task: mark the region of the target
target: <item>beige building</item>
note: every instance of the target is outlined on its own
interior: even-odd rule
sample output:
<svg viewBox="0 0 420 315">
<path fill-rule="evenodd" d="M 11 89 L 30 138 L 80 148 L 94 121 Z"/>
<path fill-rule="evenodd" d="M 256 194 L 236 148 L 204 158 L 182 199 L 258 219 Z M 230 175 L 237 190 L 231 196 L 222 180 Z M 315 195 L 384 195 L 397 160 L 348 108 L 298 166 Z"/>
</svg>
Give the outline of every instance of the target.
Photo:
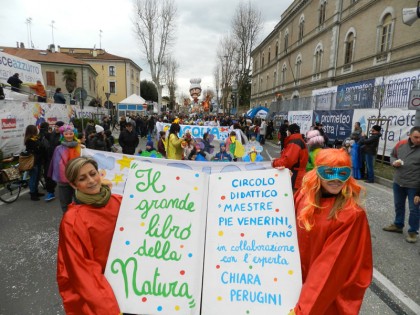
<svg viewBox="0 0 420 315">
<path fill-rule="evenodd" d="M 357 82 L 414 70 L 420 70 L 420 21 L 416 21 L 412 26 L 404 25 L 402 19 L 402 8 L 417 7 L 417 1 L 400 0 L 295 0 L 282 15 L 280 21 L 269 35 L 252 51 L 253 67 L 251 94 L 251 107 L 261 104 L 267 106 L 274 104 L 292 104 L 291 99 L 297 104 L 302 103 L 295 108 L 311 109 L 311 103 L 303 100 L 312 95 L 312 91 L 340 85 L 352 82 Z M 285 105 L 282 110 L 291 110 Z"/>
<path fill-rule="evenodd" d="M 59 51 L 84 62 L 92 66 L 98 74 L 96 81 L 96 96 L 102 105 L 106 100 L 106 93 L 110 93 L 110 101 L 115 104 L 133 94 L 140 95 L 140 73 L 142 70 L 138 65 L 128 58 L 118 56 L 108 53 L 104 49 L 59 47 Z"/>
<path fill-rule="evenodd" d="M 32 49 L 27 49 L 23 47 L 0 47 L 3 52 L 11 55 L 38 63 L 41 65 L 45 88 L 48 92 L 48 96 L 52 97 L 57 87 L 61 87 L 64 94 L 65 94 L 68 104 L 70 99 L 65 87 L 65 83 L 63 79 L 63 73 L 64 69 L 72 69 L 77 73 L 76 82 L 76 87 L 83 87 L 87 93 L 87 103 L 97 95 L 96 80 L 98 73 L 87 63 L 81 60 L 72 57 L 66 54 L 58 52 L 53 49 L 42 50 Z"/>
</svg>

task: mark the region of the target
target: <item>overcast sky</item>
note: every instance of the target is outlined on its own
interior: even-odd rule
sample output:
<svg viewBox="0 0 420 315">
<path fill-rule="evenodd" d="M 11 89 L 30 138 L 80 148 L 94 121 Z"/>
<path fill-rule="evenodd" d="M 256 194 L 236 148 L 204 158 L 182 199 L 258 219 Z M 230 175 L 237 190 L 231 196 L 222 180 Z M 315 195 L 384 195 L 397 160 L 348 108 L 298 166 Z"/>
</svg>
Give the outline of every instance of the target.
<svg viewBox="0 0 420 315">
<path fill-rule="evenodd" d="M 28 47 L 29 32 L 26 20 L 32 18 L 30 30 L 32 41 L 35 49 L 46 49 L 52 42 L 63 47 L 81 47 L 86 48 L 101 47 L 111 54 L 129 58 L 142 68 L 141 79 L 151 80 L 149 68 L 133 30 L 133 0 L 75 0 L 71 1 L 57 0 L 7 0 L 2 3 L 0 13 L 0 46 L 9 46 L 16 47 L 16 42 L 23 42 Z M 189 94 L 190 78 L 202 77 L 202 90 L 209 88 L 215 90 L 214 84 L 213 73 L 216 63 L 216 52 L 219 39 L 231 29 L 231 21 L 239 0 L 174 0 L 177 7 L 177 38 L 173 48 L 174 57 L 180 66 L 177 81 L 178 87 L 177 94 Z M 259 42 L 272 31 L 274 27 L 280 20 L 281 15 L 294 0 L 254 0 L 250 1 L 261 11 L 264 27 Z M 102 29 L 102 37 L 99 36 Z"/>
</svg>

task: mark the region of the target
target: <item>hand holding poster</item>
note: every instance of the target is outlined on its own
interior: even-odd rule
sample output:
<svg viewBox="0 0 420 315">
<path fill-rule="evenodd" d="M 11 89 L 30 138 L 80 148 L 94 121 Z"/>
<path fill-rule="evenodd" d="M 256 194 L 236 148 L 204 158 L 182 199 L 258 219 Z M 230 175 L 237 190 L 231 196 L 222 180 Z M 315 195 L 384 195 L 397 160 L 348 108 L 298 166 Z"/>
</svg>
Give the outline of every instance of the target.
<svg viewBox="0 0 420 315">
<path fill-rule="evenodd" d="M 218 173 L 210 175 L 197 171 L 173 168 L 153 163 L 139 163 L 133 160 L 127 182 L 106 268 L 105 274 L 114 291 L 122 312 L 137 314 L 183 314 L 261 314 L 267 311 L 274 313 L 285 314 L 295 305 L 299 295 L 301 284 L 301 275 L 289 171 L 272 169 L 261 171 Z M 203 269 L 203 255 L 206 259 Z"/>
</svg>

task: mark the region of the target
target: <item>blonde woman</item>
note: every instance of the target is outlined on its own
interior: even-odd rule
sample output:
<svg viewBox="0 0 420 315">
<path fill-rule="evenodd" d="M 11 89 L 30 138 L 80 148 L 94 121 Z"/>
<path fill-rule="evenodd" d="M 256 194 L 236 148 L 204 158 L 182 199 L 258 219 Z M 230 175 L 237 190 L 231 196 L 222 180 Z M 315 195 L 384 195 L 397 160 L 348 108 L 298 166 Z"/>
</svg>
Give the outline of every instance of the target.
<svg viewBox="0 0 420 315">
<path fill-rule="evenodd" d="M 121 313 L 112 288 L 103 274 L 107 261 L 114 230 L 121 203 L 122 197 L 118 195 L 112 195 L 109 187 L 102 184 L 97 162 L 90 157 L 79 157 L 70 161 L 66 166 L 65 173 L 69 183 L 75 190 L 75 202 L 68 206 L 68 210 L 64 215 L 60 225 L 57 264 L 57 281 L 66 314 L 105 314 L 116 315 Z"/>
</svg>

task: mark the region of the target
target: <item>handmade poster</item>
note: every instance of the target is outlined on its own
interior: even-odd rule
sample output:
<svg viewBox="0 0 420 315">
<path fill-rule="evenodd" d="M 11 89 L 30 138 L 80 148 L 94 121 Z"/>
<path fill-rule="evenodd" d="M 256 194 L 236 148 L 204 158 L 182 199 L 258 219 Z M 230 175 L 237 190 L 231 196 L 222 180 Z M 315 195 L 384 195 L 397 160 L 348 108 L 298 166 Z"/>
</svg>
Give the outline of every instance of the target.
<svg viewBox="0 0 420 315">
<path fill-rule="evenodd" d="M 237 173 L 221 173 L 210 176 L 204 273 L 202 303 L 202 315 L 233 314 L 237 315 L 260 314 L 287 314 L 295 305 L 298 299 L 301 287 L 301 274 L 299 253 L 297 241 L 292 189 L 291 188 L 289 170 L 270 170 Z"/>
<path fill-rule="evenodd" d="M 113 289 L 122 312 L 133 314 L 159 314 L 172 315 L 200 314 L 200 308 L 205 226 L 207 203 L 208 183 L 207 174 L 188 170 L 168 167 L 151 163 L 138 163 L 134 161 L 127 181 L 106 268 L 105 275 Z"/>
<path fill-rule="evenodd" d="M 289 171 L 276 169 L 208 174 L 197 170 L 190 170 L 151 163 L 132 161 L 108 259 L 105 274 L 114 291 L 122 312 L 132 314 L 201 315 L 222 314 L 261 314 L 266 311 L 282 314 L 294 307 L 299 295 L 301 284 L 300 264 Z"/>
</svg>

